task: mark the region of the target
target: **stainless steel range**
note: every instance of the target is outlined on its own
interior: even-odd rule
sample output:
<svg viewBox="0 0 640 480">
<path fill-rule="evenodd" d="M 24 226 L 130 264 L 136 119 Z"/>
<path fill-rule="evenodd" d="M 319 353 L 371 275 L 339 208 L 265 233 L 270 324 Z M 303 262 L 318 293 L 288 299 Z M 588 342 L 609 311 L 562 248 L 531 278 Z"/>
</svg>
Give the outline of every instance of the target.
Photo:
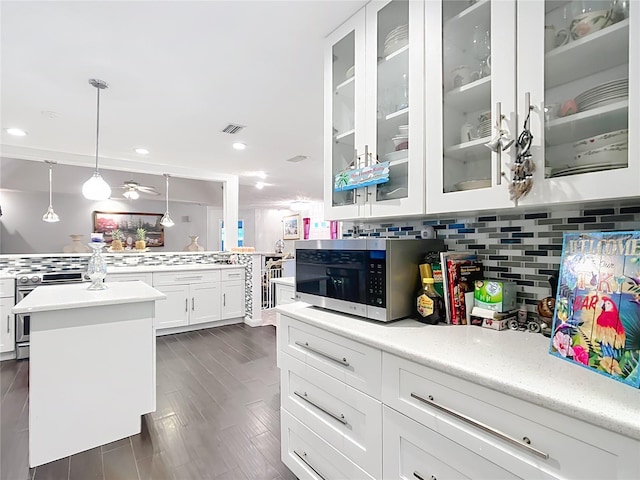
<svg viewBox="0 0 640 480">
<path fill-rule="evenodd" d="M 30 273 L 18 274 L 16 277 L 16 303 L 19 302 L 37 287 L 58 284 L 65 284 L 89 281 L 88 277 L 84 271 L 75 270 L 73 271 L 42 273 Z M 30 314 L 16 314 L 16 359 L 24 359 L 29 357 L 30 321 Z"/>
</svg>

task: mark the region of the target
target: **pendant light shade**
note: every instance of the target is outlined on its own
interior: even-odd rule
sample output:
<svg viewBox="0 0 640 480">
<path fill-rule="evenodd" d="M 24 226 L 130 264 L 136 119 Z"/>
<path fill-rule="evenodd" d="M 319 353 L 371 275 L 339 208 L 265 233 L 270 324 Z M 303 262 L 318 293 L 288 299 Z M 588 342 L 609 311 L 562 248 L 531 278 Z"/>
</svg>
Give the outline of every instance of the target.
<svg viewBox="0 0 640 480">
<path fill-rule="evenodd" d="M 165 213 L 161 219 L 160 224 L 166 227 L 172 227 L 175 223 L 171 217 L 169 211 L 169 175 L 165 173 L 166 183 L 166 209 Z"/>
<path fill-rule="evenodd" d="M 53 209 L 52 204 L 52 170 L 53 164 L 56 164 L 58 162 L 46 160 L 48 161 L 44 161 L 49 165 L 49 205 L 47 210 L 45 214 L 43 215 L 42 220 L 46 222 L 52 223 L 61 221 L 60 219 Z"/>
<path fill-rule="evenodd" d="M 90 200 L 105 200 L 109 198 L 111 194 L 111 188 L 101 176 L 99 172 L 98 165 L 99 141 L 100 98 L 100 90 L 108 88 L 107 83 L 101 80 L 94 79 L 90 79 L 89 83 L 97 89 L 97 110 L 96 133 L 96 143 L 95 156 L 96 158 L 95 171 L 92 176 L 83 185 L 82 190 L 84 197 Z"/>
</svg>

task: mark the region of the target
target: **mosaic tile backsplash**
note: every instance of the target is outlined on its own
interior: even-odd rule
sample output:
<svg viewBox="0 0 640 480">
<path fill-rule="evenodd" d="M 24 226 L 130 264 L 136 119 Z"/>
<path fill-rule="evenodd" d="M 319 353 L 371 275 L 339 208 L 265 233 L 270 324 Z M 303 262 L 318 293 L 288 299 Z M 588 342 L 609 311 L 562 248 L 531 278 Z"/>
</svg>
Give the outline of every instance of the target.
<svg viewBox="0 0 640 480">
<path fill-rule="evenodd" d="M 529 311 L 534 312 L 539 299 L 549 296 L 551 291 L 548 279 L 559 267 L 564 232 L 587 231 L 621 231 L 640 230 L 640 204 L 631 206 L 579 207 L 559 207 L 549 211 L 495 214 L 484 214 L 479 216 L 422 220 L 418 219 L 394 223 L 358 223 L 343 227 L 343 238 L 359 236 L 388 237 L 395 238 L 420 237 L 422 230 L 431 225 L 435 229 L 438 237 L 444 239 L 448 250 L 463 250 L 474 251 L 483 262 L 487 278 L 511 280 L 518 284 L 518 306 L 524 301 Z"/>
</svg>

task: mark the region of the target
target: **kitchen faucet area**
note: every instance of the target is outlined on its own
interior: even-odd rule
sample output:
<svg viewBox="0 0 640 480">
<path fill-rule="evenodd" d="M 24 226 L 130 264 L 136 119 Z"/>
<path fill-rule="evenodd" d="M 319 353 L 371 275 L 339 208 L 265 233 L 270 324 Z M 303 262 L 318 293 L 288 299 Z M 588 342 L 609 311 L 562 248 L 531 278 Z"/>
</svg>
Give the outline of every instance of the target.
<svg viewBox="0 0 640 480">
<path fill-rule="evenodd" d="M 0 4 L 0 355 L 0 480 L 250 480 L 639 479 L 640 470 L 640 0 L 244 0 L 76 2 L 3 0 Z"/>
</svg>

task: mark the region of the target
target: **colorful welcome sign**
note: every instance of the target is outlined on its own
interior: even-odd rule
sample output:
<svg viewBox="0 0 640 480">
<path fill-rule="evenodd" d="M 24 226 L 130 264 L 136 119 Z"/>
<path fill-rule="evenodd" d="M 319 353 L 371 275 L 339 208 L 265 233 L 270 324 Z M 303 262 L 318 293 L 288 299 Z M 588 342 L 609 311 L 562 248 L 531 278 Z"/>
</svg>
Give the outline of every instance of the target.
<svg viewBox="0 0 640 480">
<path fill-rule="evenodd" d="M 363 187 L 385 183 L 389 181 L 389 161 L 355 169 L 344 170 L 335 175 L 334 182 L 334 191 L 344 191 Z"/>
</svg>

